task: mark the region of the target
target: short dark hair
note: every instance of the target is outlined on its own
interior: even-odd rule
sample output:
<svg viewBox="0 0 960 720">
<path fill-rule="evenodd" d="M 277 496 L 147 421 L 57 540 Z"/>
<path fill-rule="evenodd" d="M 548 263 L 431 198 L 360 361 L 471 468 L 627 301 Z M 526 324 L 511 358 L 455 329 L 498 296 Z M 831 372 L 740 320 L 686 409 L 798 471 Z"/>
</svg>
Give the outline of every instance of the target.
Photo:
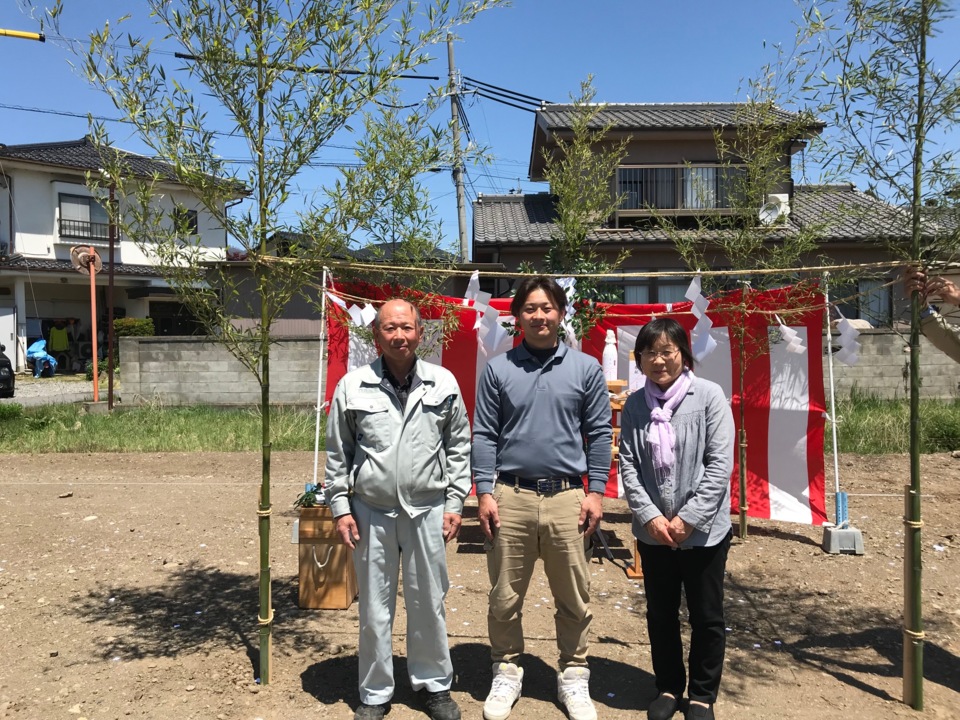
<svg viewBox="0 0 960 720">
<path fill-rule="evenodd" d="M 561 313 L 565 313 L 567 305 L 567 297 L 565 292 L 553 277 L 542 275 L 525 277 L 520 283 L 511 302 L 510 308 L 511 314 L 518 318 L 530 294 L 538 289 L 544 291 Z"/>
<path fill-rule="evenodd" d="M 416 327 L 422 327 L 422 320 L 420 310 L 413 302 L 401 297 L 392 297 L 384 301 L 377 309 L 372 325 L 375 328 L 380 329 L 380 318 L 382 308 L 388 303 L 394 301 L 402 301 L 407 303 L 413 310 L 415 317 L 415 323 Z"/>
<path fill-rule="evenodd" d="M 683 364 L 691 370 L 694 370 L 694 360 L 686 330 L 675 320 L 671 318 L 656 318 L 642 327 L 638 334 L 634 350 L 635 361 L 639 362 L 640 356 L 642 352 L 652 347 L 657 340 L 664 336 L 676 345 L 680 352 L 683 359 Z"/>
</svg>

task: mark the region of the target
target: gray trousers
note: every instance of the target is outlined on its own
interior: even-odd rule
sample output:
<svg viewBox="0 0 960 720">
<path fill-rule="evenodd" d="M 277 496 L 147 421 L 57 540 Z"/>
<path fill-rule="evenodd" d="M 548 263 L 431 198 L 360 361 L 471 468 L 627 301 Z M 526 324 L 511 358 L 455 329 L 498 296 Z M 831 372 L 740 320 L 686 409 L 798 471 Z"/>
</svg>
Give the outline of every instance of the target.
<svg viewBox="0 0 960 720">
<path fill-rule="evenodd" d="M 359 593 L 359 692 L 362 703 L 377 705 L 388 702 L 394 693 L 392 636 L 402 555 L 404 597 L 407 616 L 407 665 L 411 685 L 414 691 L 422 689 L 432 692 L 450 689 L 453 675 L 445 619 L 444 600 L 449 587 L 443 531 L 443 504 L 439 505 L 412 519 L 403 512 L 383 512 L 372 507 L 355 497 L 352 501 L 352 511 L 358 526 L 360 537 L 354 556 Z"/>
</svg>

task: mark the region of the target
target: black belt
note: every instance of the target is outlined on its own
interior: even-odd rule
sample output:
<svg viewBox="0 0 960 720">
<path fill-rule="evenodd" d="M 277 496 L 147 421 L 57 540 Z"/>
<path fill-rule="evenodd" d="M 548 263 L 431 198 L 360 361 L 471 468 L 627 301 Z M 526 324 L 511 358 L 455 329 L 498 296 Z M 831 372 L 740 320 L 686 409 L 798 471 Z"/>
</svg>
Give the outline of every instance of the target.
<svg viewBox="0 0 960 720">
<path fill-rule="evenodd" d="M 583 489 L 583 483 L 582 478 L 578 476 L 565 476 L 545 478 L 522 478 L 506 472 L 500 472 L 496 482 L 512 486 L 516 489 L 522 489 L 534 491 L 539 495 L 553 495 L 571 489 Z"/>
</svg>

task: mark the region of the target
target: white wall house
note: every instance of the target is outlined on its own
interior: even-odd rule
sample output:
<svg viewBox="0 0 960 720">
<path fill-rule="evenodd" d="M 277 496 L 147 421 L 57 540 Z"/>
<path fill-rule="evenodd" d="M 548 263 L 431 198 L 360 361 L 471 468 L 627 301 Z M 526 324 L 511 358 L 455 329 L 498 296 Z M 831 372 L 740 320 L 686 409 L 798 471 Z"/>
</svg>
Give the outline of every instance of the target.
<svg viewBox="0 0 960 720">
<path fill-rule="evenodd" d="M 96 276 L 97 328 L 106 328 L 109 243 L 109 224 L 106 212 L 85 185 L 85 173 L 97 173 L 102 166 L 97 149 L 88 137 L 76 141 L 0 146 L 0 339 L 18 370 L 24 370 L 26 347 L 40 337 L 48 338 L 49 328 L 58 320 L 66 321 L 72 342 L 67 365 L 79 365 L 91 357 L 91 307 L 90 277 L 76 271 L 71 262 L 71 247 L 92 246 L 101 257 L 104 269 Z M 121 233 L 114 243 L 114 316 L 153 318 L 157 335 L 184 334 L 192 322 L 156 269 L 156 258 L 141 244 Z M 226 244 L 226 230 L 186 187 L 176 181 L 171 165 L 119 150 L 132 174 L 162 178 L 157 186 L 156 207 L 169 216 L 172 227 L 177 206 L 185 210 L 193 241 L 209 251 L 210 259 L 222 258 Z"/>
</svg>

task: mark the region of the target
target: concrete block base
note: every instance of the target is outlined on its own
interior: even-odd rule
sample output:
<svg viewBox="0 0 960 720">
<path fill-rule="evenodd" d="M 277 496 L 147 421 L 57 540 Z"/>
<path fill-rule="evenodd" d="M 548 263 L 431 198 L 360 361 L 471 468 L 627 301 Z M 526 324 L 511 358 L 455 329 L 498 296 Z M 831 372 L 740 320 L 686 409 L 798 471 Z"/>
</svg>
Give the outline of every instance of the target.
<svg viewBox="0 0 960 720">
<path fill-rule="evenodd" d="M 104 401 L 93 402 L 91 401 L 82 403 L 84 413 L 94 415 L 105 415 L 109 414 L 108 402 Z"/>
<path fill-rule="evenodd" d="M 825 525 L 822 545 L 822 549 L 829 554 L 848 554 L 863 555 L 865 551 L 861 530 L 854 528 L 839 528 Z"/>
</svg>

